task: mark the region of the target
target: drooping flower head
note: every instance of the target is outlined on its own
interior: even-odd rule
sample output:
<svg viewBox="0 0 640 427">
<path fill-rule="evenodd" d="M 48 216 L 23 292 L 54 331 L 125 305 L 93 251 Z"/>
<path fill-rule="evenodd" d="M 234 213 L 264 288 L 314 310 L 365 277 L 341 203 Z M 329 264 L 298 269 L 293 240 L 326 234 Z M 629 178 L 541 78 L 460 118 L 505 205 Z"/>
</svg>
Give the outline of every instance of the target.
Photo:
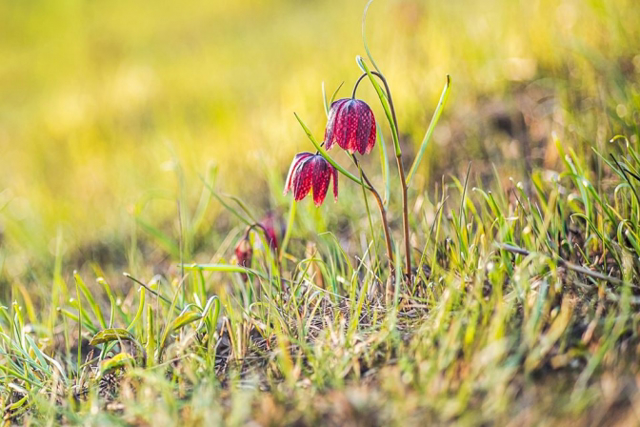
<svg viewBox="0 0 640 427">
<path fill-rule="evenodd" d="M 331 178 L 333 178 L 333 192 L 335 200 L 337 200 L 338 192 L 338 180 L 337 171 L 322 155 L 305 152 L 296 155 L 291 165 L 286 181 L 284 193 L 287 194 L 291 189 L 296 201 L 302 200 L 312 189 L 314 202 L 316 206 L 320 206 L 323 202 L 327 193 Z"/>
<path fill-rule="evenodd" d="M 372 149 L 375 144 L 376 136 L 376 125 L 373 113 L 369 106 L 363 101 L 351 98 L 340 99 L 332 103 L 325 133 L 325 137 L 326 149 L 329 150 L 335 142 L 342 148 L 352 154 L 357 151 L 361 154 L 368 154 Z"/>
<path fill-rule="evenodd" d="M 259 223 L 263 228 L 266 235 L 267 243 L 274 251 L 278 250 L 279 241 L 283 238 L 286 230 L 286 225 L 285 225 L 282 217 L 274 212 L 268 212 L 263 219 Z"/>
</svg>

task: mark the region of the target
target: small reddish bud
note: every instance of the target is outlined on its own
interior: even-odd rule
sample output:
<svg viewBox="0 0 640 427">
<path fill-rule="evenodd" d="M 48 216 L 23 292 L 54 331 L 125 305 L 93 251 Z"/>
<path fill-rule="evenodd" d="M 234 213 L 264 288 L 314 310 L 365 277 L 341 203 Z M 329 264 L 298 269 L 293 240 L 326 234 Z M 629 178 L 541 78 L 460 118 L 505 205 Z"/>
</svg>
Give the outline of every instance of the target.
<svg viewBox="0 0 640 427">
<path fill-rule="evenodd" d="M 246 237 L 241 239 L 238 243 L 235 248 L 235 254 L 237 259 L 238 265 L 249 268 L 251 265 L 253 250 L 249 239 Z"/>
<path fill-rule="evenodd" d="M 367 154 L 371 151 L 375 144 L 376 138 L 376 125 L 375 118 L 371 109 L 365 102 L 357 99 L 349 98 L 340 99 L 332 103 L 325 133 L 325 137 L 326 149 L 328 150 L 336 143 L 342 148 L 352 154 L 358 152 L 361 154 Z"/>
<path fill-rule="evenodd" d="M 334 199 L 337 200 L 338 192 L 338 182 L 337 171 L 322 155 L 305 152 L 295 156 L 290 168 L 286 181 L 285 194 L 292 190 L 296 201 L 302 200 L 312 189 L 314 202 L 316 206 L 320 206 L 323 202 L 328 191 L 330 179 L 333 178 L 333 189 Z"/>
<path fill-rule="evenodd" d="M 286 230 L 286 226 L 281 216 L 278 215 L 274 212 L 268 212 L 259 224 L 264 228 L 267 242 L 271 249 L 277 252 L 280 239 L 284 236 Z"/>
</svg>

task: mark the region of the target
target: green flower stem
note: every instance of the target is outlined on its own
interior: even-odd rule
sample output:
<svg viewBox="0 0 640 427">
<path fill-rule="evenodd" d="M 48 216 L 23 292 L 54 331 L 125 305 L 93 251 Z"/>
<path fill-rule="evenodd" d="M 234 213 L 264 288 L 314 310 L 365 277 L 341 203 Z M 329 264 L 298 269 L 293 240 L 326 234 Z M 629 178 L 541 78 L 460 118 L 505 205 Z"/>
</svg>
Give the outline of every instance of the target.
<svg viewBox="0 0 640 427">
<path fill-rule="evenodd" d="M 368 188 L 374 196 L 376 200 L 382 218 L 385 241 L 390 271 L 392 276 L 395 269 L 392 245 L 386 211 L 383 201 L 377 190 L 374 187 L 360 166 L 358 161 L 355 155 L 352 155 L 353 162 L 359 169 L 363 179 L 369 187 Z"/>
<path fill-rule="evenodd" d="M 412 274 L 411 251 L 409 236 L 408 197 L 408 188 L 402 158 L 402 154 L 399 142 L 398 123 L 389 87 L 385 77 L 379 73 L 370 71 L 363 59 L 357 55 L 356 60 L 361 69 L 365 72 L 377 93 L 388 121 L 391 128 L 398 171 L 401 183 L 402 193 L 403 215 L 403 227 L 405 248 L 406 270 L 406 275 L 409 283 L 412 283 Z M 382 81 L 385 88 L 384 92 L 374 75 Z M 355 87 L 353 93 L 355 96 Z"/>
<path fill-rule="evenodd" d="M 399 136 L 396 116 L 390 91 L 386 80 L 382 74 L 370 71 L 363 59 L 357 55 L 356 60 L 361 69 L 366 73 L 380 100 L 384 111 L 392 131 L 392 137 L 396 154 L 397 155 L 402 155 L 399 143 Z M 385 92 L 380 85 L 374 78 L 374 76 L 378 77 L 383 83 L 385 87 L 386 93 Z M 353 94 L 355 97 L 355 88 Z"/>
</svg>

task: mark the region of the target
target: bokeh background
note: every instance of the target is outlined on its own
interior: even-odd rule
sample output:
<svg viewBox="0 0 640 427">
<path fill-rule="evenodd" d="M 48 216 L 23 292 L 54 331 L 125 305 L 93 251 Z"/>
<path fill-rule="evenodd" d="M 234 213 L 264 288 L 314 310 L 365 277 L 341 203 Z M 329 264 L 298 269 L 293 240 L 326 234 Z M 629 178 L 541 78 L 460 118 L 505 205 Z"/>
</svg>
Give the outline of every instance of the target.
<svg viewBox="0 0 640 427">
<path fill-rule="evenodd" d="M 294 152 L 312 149 L 292 115 L 295 110 L 320 138 L 326 121 L 320 88 L 323 81 L 329 94 L 344 80 L 342 95 L 347 95 L 359 74 L 354 57 L 365 54 L 361 37 L 361 19 L 365 1 L 294 0 L 176 1 L 74 0 L 40 1 L 0 0 L 0 274 L 2 282 L 46 283 L 53 272 L 90 265 L 135 270 L 150 260 L 173 260 L 179 232 L 176 199 L 184 206 L 183 221 L 199 222 L 190 248 L 193 253 L 218 251 L 234 224 L 215 200 L 199 211 L 205 179 L 219 192 L 238 195 L 259 214 L 271 209 L 286 211 L 289 200 L 281 194 L 282 182 Z M 502 176 L 522 179 L 532 167 L 554 168 L 558 160 L 550 148 L 552 132 L 576 150 L 588 151 L 591 145 L 602 146 L 614 134 L 637 125 L 640 70 L 640 8 L 636 0 L 523 0 L 443 1 L 377 0 L 371 8 L 367 25 L 368 41 L 373 54 L 391 84 L 408 161 L 420 143 L 448 73 L 455 83 L 444 116 L 420 170 L 419 187 L 430 191 L 445 173 L 461 176 L 472 159 L 477 176 L 491 185 L 494 163 Z M 348 184 L 341 182 L 347 200 L 315 210 L 307 200 L 300 208 L 311 215 L 335 218 L 348 204 Z M 363 85 L 359 95 L 375 104 L 374 92 Z"/>
</svg>

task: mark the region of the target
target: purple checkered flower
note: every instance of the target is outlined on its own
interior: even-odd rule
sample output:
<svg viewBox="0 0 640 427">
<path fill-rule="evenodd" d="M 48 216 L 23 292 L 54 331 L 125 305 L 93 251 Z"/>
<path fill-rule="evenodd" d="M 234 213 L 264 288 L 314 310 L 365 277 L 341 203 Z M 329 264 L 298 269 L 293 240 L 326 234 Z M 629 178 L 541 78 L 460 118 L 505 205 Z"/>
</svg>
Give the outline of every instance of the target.
<svg viewBox="0 0 640 427">
<path fill-rule="evenodd" d="M 332 103 L 325 133 L 325 137 L 326 149 L 328 150 L 336 143 L 342 148 L 352 154 L 358 152 L 361 154 L 368 154 L 372 149 L 375 144 L 376 138 L 376 122 L 372 111 L 368 105 L 363 101 L 352 98 L 340 99 Z"/>
<path fill-rule="evenodd" d="M 328 191 L 330 179 L 333 178 L 333 192 L 335 200 L 337 200 L 338 192 L 338 182 L 337 171 L 322 155 L 305 152 L 296 155 L 291 165 L 286 181 L 284 194 L 292 191 L 296 201 L 302 200 L 310 191 L 313 191 L 313 198 L 316 206 L 320 206 L 323 202 Z"/>
</svg>

